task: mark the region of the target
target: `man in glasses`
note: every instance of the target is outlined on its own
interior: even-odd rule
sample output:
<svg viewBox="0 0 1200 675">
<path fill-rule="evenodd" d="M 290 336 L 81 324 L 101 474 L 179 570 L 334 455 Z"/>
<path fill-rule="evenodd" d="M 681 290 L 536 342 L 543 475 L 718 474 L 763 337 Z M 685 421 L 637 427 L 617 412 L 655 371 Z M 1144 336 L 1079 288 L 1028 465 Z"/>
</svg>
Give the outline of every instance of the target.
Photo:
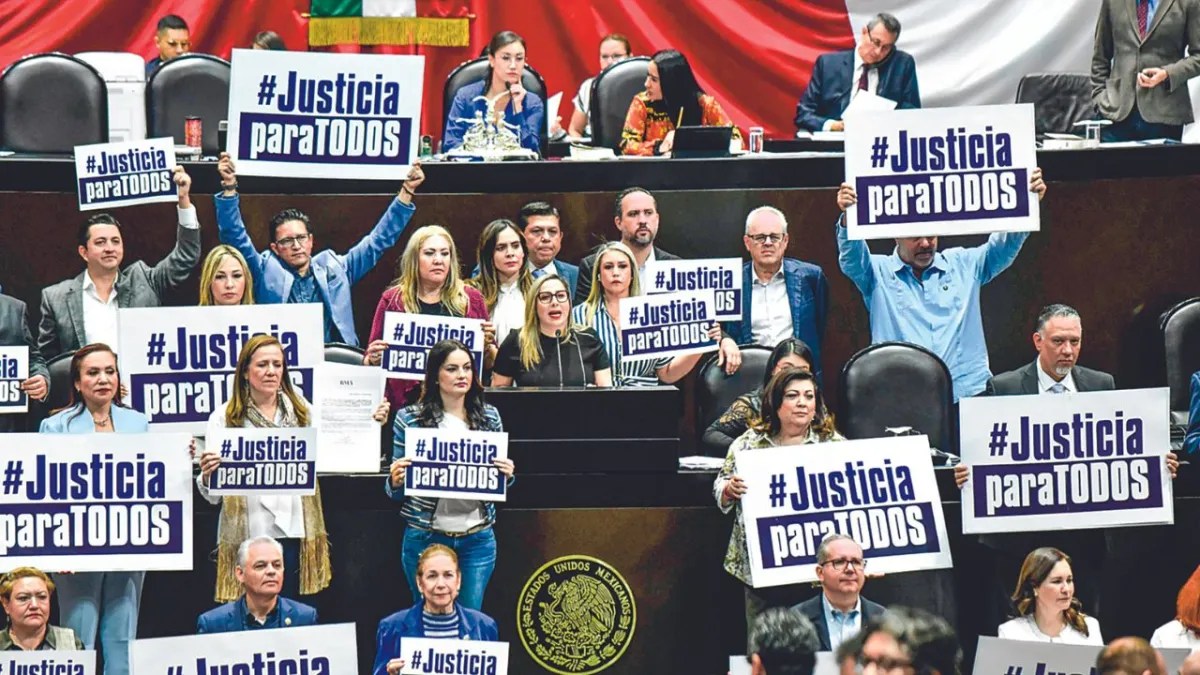
<svg viewBox="0 0 1200 675">
<path fill-rule="evenodd" d="M 854 539 L 846 535 L 834 533 L 825 537 L 818 549 L 816 572 L 823 592 L 819 595 L 798 605 L 794 608 L 810 620 L 817 630 L 821 651 L 835 651 L 842 642 L 855 636 L 864 626 L 884 613 L 884 607 L 861 596 L 861 592 L 865 579 L 865 561 L 862 548 Z"/>
<path fill-rule="evenodd" d="M 921 609 L 894 607 L 881 616 L 871 620 L 864 630 L 862 650 L 859 655 L 860 674 L 865 675 L 880 675 L 884 673 L 915 673 L 923 675 L 956 675 L 961 669 L 961 650 L 954 630 L 946 620 Z"/>
<path fill-rule="evenodd" d="M 820 373 L 820 348 L 825 330 L 828 306 L 828 287 L 826 278 L 819 266 L 784 256 L 789 241 L 784 213 L 773 207 L 760 206 L 747 215 L 743 242 L 752 260 L 743 266 L 743 301 L 741 322 L 729 322 L 725 327 L 730 336 L 740 345 L 751 343 L 773 348 L 784 339 L 794 337 L 803 341 L 812 349 L 815 358 L 814 369 Z"/>
<path fill-rule="evenodd" d="M 843 113 L 861 90 L 896 102 L 898 108 L 921 108 L 915 62 L 912 55 L 894 48 L 902 29 L 896 16 L 886 13 L 878 13 L 864 26 L 856 48 L 819 56 L 806 89 L 798 104 L 795 122 L 797 129 L 811 131 L 844 131 Z"/>
<path fill-rule="evenodd" d="M 161 18 L 157 24 L 155 38 L 155 45 L 158 51 L 158 56 L 148 61 L 146 67 L 146 76 L 147 80 L 158 67 L 167 61 L 191 51 L 190 33 L 187 23 L 179 16 L 172 13 Z"/>
<path fill-rule="evenodd" d="M 321 303 L 324 308 L 324 341 L 359 345 L 354 323 L 350 288 L 372 270 L 384 252 L 396 243 L 415 211 L 413 204 L 414 191 L 425 179 L 419 163 L 414 163 L 398 194 L 372 230 L 343 255 L 327 249 L 313 254 L 315 236 L 311 230 L 309 216 L 297 209 L 285 209 L 273 217 L 268 228 L 270 239 L 269 250 L 256 251 L 241 216 L 236 170 L 232 157 L 222 152 L 218 165 L 222 189 L 214 198 L 221 242 L 235 247 L 246 258 L 254 284 L 255 299 L 260 303 Z"/>
</svg>

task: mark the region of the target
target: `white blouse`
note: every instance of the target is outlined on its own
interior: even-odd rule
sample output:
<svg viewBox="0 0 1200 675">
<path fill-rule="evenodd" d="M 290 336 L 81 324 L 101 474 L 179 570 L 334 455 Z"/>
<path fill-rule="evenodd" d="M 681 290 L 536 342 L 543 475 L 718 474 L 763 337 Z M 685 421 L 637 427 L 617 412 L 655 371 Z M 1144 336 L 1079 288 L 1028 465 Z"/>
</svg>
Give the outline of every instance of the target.
<svg viewBox="0 0 1200 675">
<path fill-rule="evenodd" d="M 1101 634 L 1100 626 L 1097 620 L 1091 617 L 1084 616 L 1085 623 L 1089 633 L 1086 636 L 1069 625 L 1065 626 L 1058 636 L 1050 636 L 1040 632 L 1033 615 L 1011 619 L 998 627 L 998 637 L 1002 639 L 1054 643 L 1076 645 L 1096 645 L 1101 646 L 1105 644 Z"/>
<path fill-rule="evenodd" d="M 1158 648 L 1185 648 L 1195 651 L 1200 649 L 1200 637 L 1194 632 L 1186 628 L 1177 620 L 1172 620 L 1155 630 L 1150 641 L 1151 646 Z"/>
</svg>

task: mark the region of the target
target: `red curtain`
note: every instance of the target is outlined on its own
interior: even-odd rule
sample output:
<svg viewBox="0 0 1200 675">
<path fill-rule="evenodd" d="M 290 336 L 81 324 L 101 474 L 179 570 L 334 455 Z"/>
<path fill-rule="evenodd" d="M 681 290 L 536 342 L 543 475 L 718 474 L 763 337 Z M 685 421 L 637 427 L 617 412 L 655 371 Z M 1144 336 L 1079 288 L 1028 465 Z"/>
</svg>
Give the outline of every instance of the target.
<svg viewBox="0 0 1200 675">
<path fill-rule="evenodd" d="M 499 0 L 432 0 L 438 16 L 461 15 L 464 7 L 472 18 L 470 48 L 384 47 L 361 50 L 386 53 L 420 53 L 426 56 L 423 130 L 436 136 L 441 132 L 442 85 L 449 72 L 462 61 L 475 57 L 495 31 L 514 30 L 526 38 L 529 62 L 545 77 L 550 93 L 565 92 L 560 116 L 569 121 L 571 101 L 581 81 L 598 70 L 598 42 L 601 35 L 617 31 L 630 38 L 636 55 L 671 47 L 686 53 L 702 86 L 716 97 L 739 126 L 762 125 L 770 136 L 790 136 L 795 106 L 818 54 L 852 46 L 854 38 L 844 0 L 774 0 L 770 2 L 746 2 L 742 0 L 679 0 L 654 4 L 638 0 L 607 0 L 603 3 L 541 2 L 531 10 L 530 3 Z M 77 52 L 99 50 L 130 51 L 152 58 L 154 27 L 159 17 L 172 12 L 186 18 L 192 29 L 193 49 L 227 58 L 233 47 L 247 47 L 258 30 L 275 30 L 293 50 L 307 48 L 305 0 L 23 0 L 0 2 L 0 64 L 7 64 L 26 54 L 50 51 Z M 346 46 L 333 51 L 360 51 L 358 47 Z"/>
</svg>

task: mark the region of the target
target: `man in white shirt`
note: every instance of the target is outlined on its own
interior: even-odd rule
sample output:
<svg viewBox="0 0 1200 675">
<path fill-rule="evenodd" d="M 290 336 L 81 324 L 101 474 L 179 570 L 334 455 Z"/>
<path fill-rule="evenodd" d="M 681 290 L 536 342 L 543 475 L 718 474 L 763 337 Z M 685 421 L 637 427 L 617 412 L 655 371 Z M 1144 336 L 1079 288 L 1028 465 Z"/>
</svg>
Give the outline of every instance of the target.
<svg viewBox="0 0 1200 675">
<path fill-rule="evenodd" d="M 117 309 L 121 308 L 161 306 L 165 294 L 185 281 L 199 260 L 200 246 L 199 222 L 189 196 L 191 180 L 181 166 L 176 166 L 173 179 L 178 187 L 178 224 L 176 245 L 169 255 L 152 267 L 139 260 L 121 270 L 124 253 L 122 232 L 119 222 L 109 214 L 99 214 L 91 217 L 80 227 L 78 253 L 87 266 L 80 275 L 45 288 L 42 293 L 38 348 L 47 361 L 62 353 L 72 352 L 85 345 L 101 342 L 117 350 Z"/>
<path fill-rule="evenodd" d="M 865 579 L 865 561 L 862 548 L 854 539 L 846 535 L 837 533 L 826 536 L 818 548 L 816 573 L 822 588 L 821 595 L 797 605 L 795 609 L 810 620 L 817 630 L 821 651 L 835 651 L 843 641 L 857 635 L 862 628 L 885 612 L 884 607 L 863 597 L 861 592 Z"/>
</svg>

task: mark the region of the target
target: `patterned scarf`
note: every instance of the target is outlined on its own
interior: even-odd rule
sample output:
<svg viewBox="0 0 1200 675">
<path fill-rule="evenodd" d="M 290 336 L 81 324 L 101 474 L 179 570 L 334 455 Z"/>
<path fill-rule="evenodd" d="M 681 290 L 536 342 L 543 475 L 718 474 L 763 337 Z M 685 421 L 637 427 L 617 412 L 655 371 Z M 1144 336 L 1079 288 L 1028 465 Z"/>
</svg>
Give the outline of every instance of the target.
<svg viewBox="0 0 1200 675">
<path fill-rule="evenodd" d="M 305 534 L 301 544 L 300 569 L 300 593 L 306 595 L 314 594 L 329 586 L 332 574 L 330 561 L 328 536 L 325 525 L 318 481 L 314 495 L 301 497 L 302 511 Z M 248 509 L 246 497 L 223 497 L 218 533 L 216 602 L 232 602 L 241 596 L 243 590 L 234 575 L 238 547 L 248 536 Z M 247 408 L 246 419 L 252 426 L 262 428 L 282 428 L 299 426 L 290 398 L 280 393 L 276 402 L 282 412 L 282 420 L 279 425 L 266 418 L 252 402 Z"/>
</svg>

